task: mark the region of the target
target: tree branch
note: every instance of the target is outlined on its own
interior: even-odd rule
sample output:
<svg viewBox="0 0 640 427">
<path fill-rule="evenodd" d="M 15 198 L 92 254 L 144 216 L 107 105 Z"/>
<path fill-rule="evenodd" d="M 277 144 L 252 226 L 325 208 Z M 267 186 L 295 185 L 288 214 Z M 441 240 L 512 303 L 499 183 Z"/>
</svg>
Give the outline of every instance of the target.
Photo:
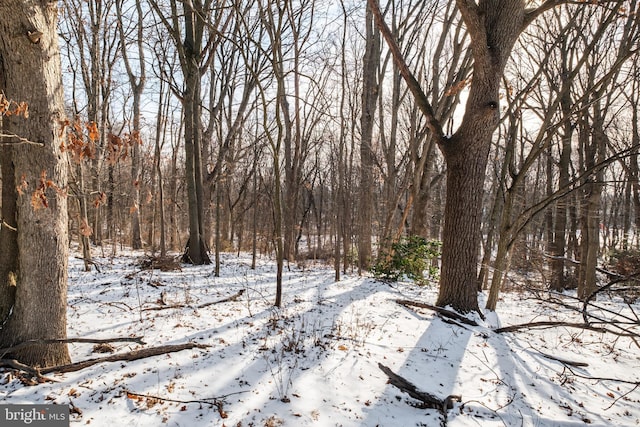
<svg viewBox="0 0 640 427">
<path fill-rule="evenodd" d="M 143 345 L 145 344 L 141 337 L 126 337 L 122 338 L 99 339 L 81 338 L 58 339 L 38 340 L 28 340 L 14 346 L 5 348 L 0 348 L 0 354 L 4 355 L 8 353 L 11 353 L 29 346 L 38 345 L 44 345 L 66 343 L 91 343 L 98 344 L 118 342 L 131 342 Z"/>
<path fill-rule="evenodd" d="M 556 7 L 560 5 L 567 4 L 580 4 L 584 5 L 586 2 L 583 0 L 546 0 L 539 6 L 535 8 L 527 9 L 525 12 L 525 17 L 523 23 L 522 31 L 530 24 L 539 16 L 543 13 Z M 620 3 L 620 0 L 612 0 L 610 1 L 599 1 L 595 4 L 606 3 Z M 592 4 L 594 2 L 589 2 Z"/>
<path fill-rule="evenodd" d="M 406 379 L 395 373 L 388 367 L 378 362 L 378 367 L 386 374 L 389 379 L 389 384 L 393 385 L 413 398 L 422 402 L 422 407 L 425 408 L 437 409 L 440 413 L 442 417 L 441 426 L 447 426 L 447 411 L 453 408 L 455 402 L 460 402 L 462 398 L 460 395 L 450 395 L 443 399 L 426 392 L 418 390 L 418 388 L 412 383 Z"/>
<path fill-rule="evenodd" d="M 474 58 L 486 57 L 488 48 L 487 43 L 487 34 L 483 16 L 474 0 L 457 0 L 456 3 L 471 39 L 471 41 Z"/>
<path fill-rule="evenodd" d="M 167 345 L 136 350 L 127 353 L 117 354 L 99 358 L 91 359 L 74 363 L 40 369 L 41 374 L 54 373 L 60 373 L 75 372 L 94 365 L 105 362 L 126 361 L 133 361 L 149 357 L 196 348 L 202 349 L 208 347 L 207 345 L 192 343 L 186 343 L 175 345 Z"/>
<path fill-rule="evenodd" d="M 391 53 L 400 73 L 414 97 L 416 104 L 426 118 L 428 127 L 435 137 L 437 144 L 444 144 L 448 139 L 445 135 L 440 122 L 435 116 L 435 114 L 426 94 L 425 94 L 416 78 L 410 70 L 389 28 L 385 22 L 376 0 L 368 0 L 368 4 L 372 11 L 376 25 L 380 31 L 388 45 Z"/>
<path fill-rule="evenodd" d="M 176 403 L 189 404 L 197 403 L 201 405 L 204 404 L 217 407 L 219 413 L 222 418 L 227 418 L 228 416 L 224 410 L 223 405 L 223 400 L 230 396 L 248 392 L 246 391 L 241 391 L 217 397 L 194 400 L 181 400 L 166 398 L 165 397 L 136 393 L 129 390 L 125 390 L 127 398 L 139 401 L 145 400 L 160 401 L 160 402 L 164 401 Z"/>
<path fill-rule="evenodd" d="M 513 332 L 525 329 L 547 327 L 571 327 L 605 333 L 612 332 L 603 327 L 597 327 L 586 323 L 554 321 L 538 321 L 536 322 L 532 322 L 521 324 L 508 326 L 495 329 L 494 332 L 497 333 Z"/>
</svg>

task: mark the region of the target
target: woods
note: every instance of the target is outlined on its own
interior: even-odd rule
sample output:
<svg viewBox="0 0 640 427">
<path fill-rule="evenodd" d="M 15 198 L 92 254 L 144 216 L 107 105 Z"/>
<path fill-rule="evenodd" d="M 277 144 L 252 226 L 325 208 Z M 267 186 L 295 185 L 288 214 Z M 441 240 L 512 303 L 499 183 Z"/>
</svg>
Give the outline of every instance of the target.
<svg viewBox="0 0 640 427">
<path fill-rule="evenodd" d="M 640 214 L 638 95 L 638 5 L 636 0 L 603 1 L 594 3 L 502 1 L 312 1 L 108 0 L 44 2 L 4 2 L 0 10 L 17 18 L 1 23 L 0 42 L 2 225 L 0 232 L 0 313 L 7 324 L 0 335 L 0 347 L 11 347 L 25 339 L 65 339 L 64 308 L 69 236 L 82 250 L 86 270 L 92 270 L 92 253 L 117 255 L 125 246 L 154 254 L 180 253 L 185 264 L 215 264 L 215 274 L 220 275 L 220 252 L 252 252 L 277 259 L 276 306 L 282 305 L 284 271 L 313 259 L 333 264 L 336 280 L 349 271 L 364 274 L 402 238 L 417 237 L 442 241 L 437 305 L 464 313 L 494 311 L 512 272 L 535 274 L 537 287 L 557 291 L 572 289 L 584 300 L 599 288 L 598 269 L 609 269 L 617 256 L 638 257 Z M 62 344 L 49 355 L 15 356 L 39 365 L 68 363 Z M 29 117 L 16 114 L 12 103 L 29 105 Z M 29 331 L 28 324 L 47 322 L 51 330 Z M 40 298 L 59 303 L 42 311 Z M 486 307 L 478 304 L 478 291 L 487 293 Z M 29 320 L 28 313 L 38 313 L 42 318 Z"/>
</svg>

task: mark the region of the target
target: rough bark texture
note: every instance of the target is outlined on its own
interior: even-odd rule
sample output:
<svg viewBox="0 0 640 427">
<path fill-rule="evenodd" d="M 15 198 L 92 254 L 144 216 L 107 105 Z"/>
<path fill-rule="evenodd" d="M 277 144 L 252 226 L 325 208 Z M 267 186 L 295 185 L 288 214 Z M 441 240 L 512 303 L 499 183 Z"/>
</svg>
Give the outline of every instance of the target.
<svg viewBox="0 0 640 427">
<path fill-rule="evenodd" d="M 471 38 L 474 61 L 474 71 L 464 117 L 459 130 L 441 145 L 447 167 L 447 183 L 443 240 L 442 269 L 437 306 L 450 306 L 462 312 L 479 311 L 477 301 L 477 267 L 481 238 L 480 232 L 485 173 L 492 137 L 499 120 L 499 91 L 502 74 L 512 49 L 525 23 L 525 1 L 497 0 L 481 2 L 479 6 L 472 1 L 458 0 L 458 5 Z"/>
<path fill-rule="evenodd" d="M 555 216 L 555 222 L 552 245 L 552 253 L 554 257 L 551 262 L 551 274 L 550 289 L 560 292 L 566 288 L 566 281 L 564 261 L 566 254 L 566 231 L 568 220 L 568 206 L 564 200 L 557 204 Z M 562 188 L 568 186 L 570 178 L 570 168 L 574 125 L 568 119 L 562 128 L 563 132 L 559 163 L 558 162 L 559 174 L 558 188 Z M 568 117 L 571 113 L 571 107 L 572 101 L 570 88 L 573 79 L 565 78 L 563 81 L 563 86 L 561 90 L 562 95 L 560 100 L 563 117 Z M 562 69 L 563 75 L 569 76 L 568 61 L 568 53 L 562 53 Z"/>
<path fill-rule="evenodd" d="M 57 2 L 30 0 L 3 0 L 0 4 L 0 46 L 2 90 L 8 98 L 29 103 L 30 118 L 12 116 L 3 118 L 3 132 L 15 134 L 35 143 L 19 144 L 17 138 L 4 138 L 3 143 L 12 145 L 11 160 L 15 169 L 13 176 L 7 176 L 3 167 L 3 180 L 11 181 L 21 191 L 16 200 L 17 267 L 15 304 L 11 315 L 0 331 L 0 347 L 9 347 L 31 339 L 66 339 L 66 302 L 68 249 L 66 184 L 67 166 L 60 151 L 61 121 L 64 117 L 60 59 L 56 24 L 57 18 Z M 31 346 L 10 356 L 32 366 L 47 366 L 69 363 L 70 359 L 66 344 L 59 344 Z M 3 165 L 8 162 L 3 151 Z"/>
<path fill-rule="evenodd" d="M 478 260 L 481 239 L 480 230 L 485 173 L 492 136 L 499 122 L 499 89 L 504 68 L 519 34 L 532 19 L 552 5 L 546 3 L 537 9 L 526 10 L 524 0 L 487 0 L 479 4 L 470 0 L 457 0 L 456 2 L 470 37 L 474 63 L 472 80 L 462 124 L 453 136 L 446 137 L 429 101 L 414 76 L 408 69 L 400 51 L 382 17 L 375 0 L 369 0 L 369 5 L 398 65 L 399 70 L 416 100 L 416 104 L 424 114 L 429 128 L 436 139 L 444 155 L 447 168 L 447 184 L 443 238 L 443 247 L 440 291 L 437 302 L 439 306 L 450 306 L 462 312 L 479 311 L 476 292 Z"/>
<path fill-rule="evenodd" d="M 366 29 L 366 49 L 363 60 L 363 83 L 360 152 L 361 169 L 360 174 L 360 190 L 358 206 L 358 265 L 360 270 L 366 270 L 370 266 L 372 253 L 373 198 L 373 189 L 374 181 L 373 177 L 374 161 L 374 155 L 372 147 L 374 118 L 378 96 L 378 85 L 377 76 L 380 60 L 380 36 L 373 23 L 373 18 L 371 8 L 367 6 Z"/>
<path fill-rule="evenodd" d="M 15 172 L 12 157 L 12 148 L 9 146 L 4 146 L 0 145 L 0 167 L 2 174 L 2 198 L 0 218 L 0 328 L 4 324 L 15 302 L 15 281 L 17 270 L 18 256 L 17 235 L 17 222 L 16 205 L 17 193 L 14 180 Z M 0 82 L 0 86 L 3 87 L 2 82 Z"/>
<path fill-rule="evenodd" d="M 201 154 L 202 145 L 200 113 L 201 93 L 201 76 L 198 64 L 201 59 L 204 24 L 201 10 L 194 10 L 192 5 L 185 3 L 185 39 L 180 59 L 185 81 L 185 89 L 183 95 L 185 150 L 185 168 L 188 199 L 189 233 L 189 239 L 183 260 L 196 265 L 209 264 L 211 263 L 205 241 L 204 222 L 202 159 Z"/>
</svg>

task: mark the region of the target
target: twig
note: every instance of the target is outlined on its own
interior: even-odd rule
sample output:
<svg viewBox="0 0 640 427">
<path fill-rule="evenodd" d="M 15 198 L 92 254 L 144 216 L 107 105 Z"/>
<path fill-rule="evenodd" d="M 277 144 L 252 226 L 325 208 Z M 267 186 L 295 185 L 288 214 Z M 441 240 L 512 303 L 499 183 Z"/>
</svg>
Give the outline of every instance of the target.
<svg viewBox="0 0 640 427">
<path fill-rule="evenodd" d="M 595 377 L 579 374 L 573 371 L 569 366 L 564 366 L 573 376 L 584 379 L 588 380 L 597 381 L 608 381 L 620 383 L 624 384 L 628 384 L 636 386 L 640 386 L 640 381 L 630 381 L 622 379 L 617 378 L 605 377 Z"/>
<path fill-rule="evenodd" d="M 589 364 L 585 362 L 573 361 L 561 358 L 547 354 L 538 350 L 535 350 L 539 353 L 544 357 L 553 360 L 557 361 L 565 365 L 579 367 L 585 367 L 589 366 Z"/>
<path fill-rule="evenodd" d="M 20 136 L 16 134 L 6 133 L 0 133 L 0 138 L 14 138 L 18 140 L 16 141 L 0 141 L 0 145 L 7 145 L 26 144 L 30 144 L 35 145 L 42 146 L 46 145 L 43 143 L 35 142 L 28 139 Z"/>
<path fill-rule="evenodd" d="M 213 305 L 233 301 L 237 300 L 241 296 L 242 296 L 245 290 L 241 289 L 235 294 L 229 297 L 219 300 L 198 305 L 193 308 L 198 309 L 207 307 Z M 142 309 L 142 311 L 159 311 L 169 309 L 177 309 L 181 308 L 190 307 L 189 305 L 181 304 L 174 304 L 176 305 L 171 305 L 151 307 Z"/>
<path fill-rule="evenodd" d="M 624 398 L 633 392 L 640 387 L 640 382 L 635 384 L 635 386 L 628 391 L 622 394 L 615 399 L 614 400 L 608 407 L 604 408 L 604 410 L 607 410 L 614 406 L 618 401 Z"/>
<path fill-rule="evenodd" d="M 157 396 L 145 394 L 136 393 L 129 390 L 124 390 L 128 397 L 133 396 L 143 398 L 154 399 L 176 403 L 190 404 L 194 403 L 211 405 L 214 406 L 216 402 L 223 400 L 230 396 L 245 393 L 248 391 L 242 391 L 231 393 L 226 395 L 209 398 L 200 399 L 192 400 L 181 400 L 173 399 Z"/>
</svg>

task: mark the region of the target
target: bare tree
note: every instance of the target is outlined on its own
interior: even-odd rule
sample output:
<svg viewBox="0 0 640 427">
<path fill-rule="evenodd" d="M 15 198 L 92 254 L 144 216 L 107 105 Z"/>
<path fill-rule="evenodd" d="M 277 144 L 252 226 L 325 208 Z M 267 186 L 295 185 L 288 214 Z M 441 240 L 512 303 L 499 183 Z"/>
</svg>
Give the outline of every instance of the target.
<svg viewBox="0 0 640 427">
<path fill-rule="evenodd" d="M 379 83 L 378 78 L 380 62 L 380 33 L 375 25 L 371 5 L 367 5 L 366 12 L 365 50 L 362 64 L 363 70 L 362 109 L 360 123 L 361 136 L 360 141 L 360 177 L 358 201 L 358 267 L 360 271 L 368 269 L 371 263 L 372 249 L 374 189 L 373 171 L 374 167 L 373 131 L 376 108 L 379 96 Z"/>
<path fill-rule="evenodd" d="M 457 130 L 450 136 L 446 135 L 428 99 L 408 67 L 374 0 L 369 0 L 368 4 L 376 11 L 377 24 L 390 47 L 402 74 L 427 120 L 428 125 L 444 156 L 447 168 L 447 184 L 443 236 L 442 267 L 437 305 L 445 306 L 449 305 L 462 312 L 479 311 L 476 292 L 477 286 L 477 267 L 480 244 L 480 231 L 485 173 L 493 135 L 500 118 L 500 90 L 502 75 L 513 48 L 522 31 L 540 14 L 564 2 L 548 0 L 538 6 L 529 8 L 524 0 L 515 1 L 495 0 L 477 3 L 469 0 L 457 0 L 456 4 L 468 31 L 473 55 L 473 73 L 463 118 Z"/>
<path fill-rule="evenodd" d="M 123 0 L 115 0 L 117 16 L 117 23 L 121 52 L 126 71 L 133 96 L 132 109 L 132 126 L 130 130 L 132 145 L 131 170 L 132 205 L 130 210 L 131 214 L 131 245 L 133 249 L 142 249 L 140 219 L 141 156 L 140 147 L 142 142 L 140 134 L 141 126 L 141 101 L 146 81 L 145 62 L 145 49 L 143 45 L 144 13 L 140 2 L 135 2 L 135 20 L 132 25 L 135 30 L 135 36 L 132 42 L 129 38 L 130 28 L 125 29 L 125 16 L 123 12 Z M 128 52 L 133 41 L 136 50 L 135 65 Z M 126 16 L 131 16 L 128 12 Z"/>
<path fill-rule="evenodd" d="M 172 38 L 177 50 L 183 78 L 183 86 L 180 96 L 183 107 L 185 147 L 185 166 L 189 219 L 189 239 L 183 258 L 187 262 L 198 265 L 211 263 L 206 242 L 204 208 L 202 126 L 201 120 L 202 112 L 202 75 L 208 67 L 213 57 L 211 53 L 222 40 L 222 36 L 231 20 L 232 15 L 225 2 L 215 3 L 211 0 L 187 2 L 170 1 L 170 15 L 166 16 L 163 7 L 154 0 L 151 4 L 157 16 Z"/>
</svg>

